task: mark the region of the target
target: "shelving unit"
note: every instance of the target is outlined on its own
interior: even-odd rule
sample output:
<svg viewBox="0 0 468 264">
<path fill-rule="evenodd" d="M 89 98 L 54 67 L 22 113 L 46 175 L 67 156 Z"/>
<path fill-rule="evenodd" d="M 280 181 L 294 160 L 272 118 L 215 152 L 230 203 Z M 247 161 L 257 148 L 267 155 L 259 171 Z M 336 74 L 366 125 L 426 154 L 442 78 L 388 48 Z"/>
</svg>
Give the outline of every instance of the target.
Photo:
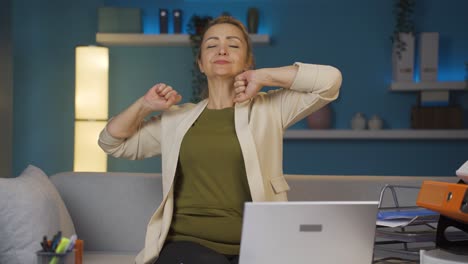
<svg viewBox="0 0 468 264">
<path fill-rule="evenodd" d="M 468 82 L 464 81 L 452 81 L 448 82 L 393 82 L 390 86 L 390 91 L 403 92 L 413 92 L 417 91 L 421 92 L 426 91 L 468 91 Z"/>
<path fill-rule="evenodd" d="M 326 130 L 316 130 L 302 129 L 300 130 L 286 130 L 284 137 L 285 140 L 301 140 L 305 139 L 310 140 L 326 139 L 341 140 L 420 140 L 468 140 L 468 130 L 416 130 L 408 129 L 366 130 L 346 130 L 342 129 L 332 130 L 334 129 Z"/>
<path fill-rule="evenodd" d="M 127 33 L 96 33 L 96 42 L 103 45 L 108 46 L 190 46 L 190 35 L 186 34 L 149 34 Z M 251 34 L 250 36 L 253 44 L 260 45 L 268 45 L 270 42 L 270 36 L 266 34 Z"/>
</svg>

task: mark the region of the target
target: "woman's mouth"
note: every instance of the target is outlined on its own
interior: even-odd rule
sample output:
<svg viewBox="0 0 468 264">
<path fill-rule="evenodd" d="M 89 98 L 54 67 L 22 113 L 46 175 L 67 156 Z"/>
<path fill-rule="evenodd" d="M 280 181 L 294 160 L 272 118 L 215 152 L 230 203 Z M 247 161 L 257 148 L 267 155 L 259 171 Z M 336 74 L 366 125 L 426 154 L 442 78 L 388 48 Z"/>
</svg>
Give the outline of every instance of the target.
<svg viewBox="0 0 468 264">
<path fill-rule="evenodd" d="M 218 64 L 226 64 L 231 63 L 229 61 L 225 60 L 217 60 L 213 63 Z"/>
</svg>

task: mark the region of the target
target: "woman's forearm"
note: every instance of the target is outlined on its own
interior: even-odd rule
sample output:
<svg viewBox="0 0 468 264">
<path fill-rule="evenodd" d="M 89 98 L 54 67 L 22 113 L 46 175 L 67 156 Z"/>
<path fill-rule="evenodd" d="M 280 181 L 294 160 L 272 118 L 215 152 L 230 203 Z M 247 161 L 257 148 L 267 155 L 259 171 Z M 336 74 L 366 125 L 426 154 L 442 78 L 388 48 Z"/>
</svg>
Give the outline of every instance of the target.
<svg viewBox="0 0 468 264">
<path fill-rule="evenodd" d="M 106 127 L 109 134 L 114 137 L 123 139 L 132 136 L 138 129 L 140 125 L 144 118 L 153 111 L 144 105 L 143 101 L 143 97 L 136 101 L 129 107 L 119 114 L 111 119 L 108 123 Z"/>
<path fill-rule="evenodd" d="M 293 65 L 289 66 L 273 68 L 263 68 L 258 70 L 261 71 L 265 74 L 262 76 L 265 76 L 262 81 L 262 85 L 265 86 L 280 87 L 289 89 L 291 86 L 296 76 L 298 70 L 298 66 Z"/>
</svg>

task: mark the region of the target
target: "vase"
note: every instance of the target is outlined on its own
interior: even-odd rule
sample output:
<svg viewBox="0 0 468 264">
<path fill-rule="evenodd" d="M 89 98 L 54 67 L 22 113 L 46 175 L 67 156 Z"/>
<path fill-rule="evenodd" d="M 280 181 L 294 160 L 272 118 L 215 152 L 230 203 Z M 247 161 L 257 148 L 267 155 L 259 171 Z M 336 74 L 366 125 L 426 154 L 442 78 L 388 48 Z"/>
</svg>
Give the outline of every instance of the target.
<svg viewBox="0 0 468 264">
<path fill-rule="evenodd" d="M 383 121 L 379 116 L 375 115 L 374 115 L 369 119 L 368 124 L 368 128 L 371 130 L 379 130 L 383 128 Z"/>
<path fill-rule="evenodd" d="M 439 32 L 420 32 L 418 43 L 419 42 L 418 48 L 419 52 L 419 77 L 420 81 L 430 81 L 434 82 L 438 80 L 439 44 Z"/>
<path fill-rule="evenodd" d="M 317 111 L 311 114 L 307 117 L 307 123 L 309 128 L 314 129 L 327 129 L 331 128 L 332 111 L 330 106 L 329 105 L 325 105 L 325 106 L 321 108 Z"/>
<path fill-rule="evenodd" d="M 399 41 L 395 41 L 393 46 L 392 63 L 392 69 L 393 81 L 398 82 L 413 82 L 414 80 L 415 39 L 411 33 L 398 33 Z"/>
<path fill-rule="evenodd" d="M 355 114 L 351 121 L 351 128 L 354 130 L 362 130 L 366 129 L 366 119 L 362 113 L 359 112 Z"/>
<path fill-rule="evenodd" d="M 252 34 L 256 34 L 258 31 L 259 16 L 259 12 L 257 8 L 249 8 L 248 10 L 247 19 L 247 23 L 248 33 Z"/>
</svg>

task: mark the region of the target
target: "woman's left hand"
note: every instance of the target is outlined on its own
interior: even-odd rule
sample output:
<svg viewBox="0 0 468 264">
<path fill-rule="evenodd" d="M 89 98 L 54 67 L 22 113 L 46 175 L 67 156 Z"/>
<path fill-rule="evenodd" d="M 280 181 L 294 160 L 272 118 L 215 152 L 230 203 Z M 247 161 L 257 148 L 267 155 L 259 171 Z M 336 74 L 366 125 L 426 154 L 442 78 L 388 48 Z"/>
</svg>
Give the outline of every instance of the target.
<svg viewBox="0 0 468 264">
<path fill-rule="evenodd" d="M 266 76 L 262 76 L 262 72 L 258 70 L 248 70 L 236 76 L 235 79 L 234 86 L 235 90 L 235 94 L 234 103 L 240 103 L 248 100 L 253 97 L 262 89 L 263 85 L 261 81 Z"/>
</svg>

